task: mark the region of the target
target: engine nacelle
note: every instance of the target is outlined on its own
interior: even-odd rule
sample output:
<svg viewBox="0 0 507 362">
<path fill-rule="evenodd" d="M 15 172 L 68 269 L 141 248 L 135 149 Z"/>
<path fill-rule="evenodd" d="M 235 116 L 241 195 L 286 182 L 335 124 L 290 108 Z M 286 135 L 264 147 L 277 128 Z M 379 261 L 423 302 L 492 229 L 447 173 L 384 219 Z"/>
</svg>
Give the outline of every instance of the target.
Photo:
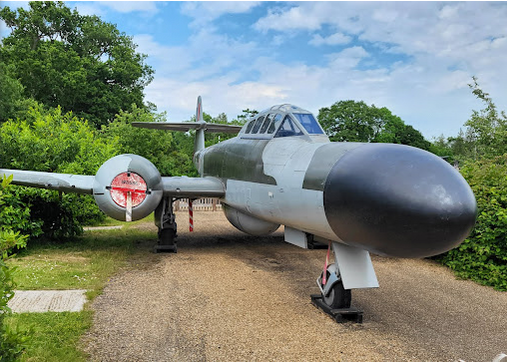
<svg viewBox="0 0 507 362">
<path fill-rule="evenodd" d="M 93 190 L 94 197 L 97 204 L 104 213 L 113 218 L 122 221 L 126 221 L 131 218 L 132 221 L 141 219 L 149 215 L 159 204 L 163 195 L 163 189 L 161 176 L 157 168 L 148 160 L 140 156 L 132 154 L 123 154 L 112 158 L 105 162 L 99 169 L 96 175 Z"/>
<path fill-rule="evenodd" d="M 276 224 L 259 219 L 246 214 L 238 210 L 224 204 L 223 203 L 222 208 L 228 221 L 239 230 L 252 235 L 258 236 L 271 234 L 279 228 L 280 224 Z"/>
</svg>

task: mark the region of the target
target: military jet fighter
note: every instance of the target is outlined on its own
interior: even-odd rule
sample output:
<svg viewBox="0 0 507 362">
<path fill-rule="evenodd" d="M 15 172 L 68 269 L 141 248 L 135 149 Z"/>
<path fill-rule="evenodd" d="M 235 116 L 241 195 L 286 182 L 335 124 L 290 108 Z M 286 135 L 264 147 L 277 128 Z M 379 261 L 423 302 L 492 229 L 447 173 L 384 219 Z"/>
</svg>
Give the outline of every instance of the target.
<svg viewBox="0 0 507 362">
<path fill-rule="evenodd" d="M 475 222 L 477 211 L 476 201 L 472 191 L 459 172 L 439 157 L 420 149 L 399 144 L 335 143 L 330 141 L 311 112 L 289 104 L 277 105 L 262 111 L 243 126 L 209 124 L 203 121 L 201 101 L 199 96 L 195 122 L 174 123 L 162 122 L 132 124 L 137 127 L 178 131 L 196 130 L 194 162 L 201 177 L 163 177 L 151 162 L 138 155 L 126 154 L 113 157 L 102 165 L 95 176 L 88 176 L 0 169 L 0 174 L 13 175 L 15 184 L 93 195 L 100 209 L 113 218 L 125 221 L 138 220 L 155 211 L 155 222 L 158 227 L 158 250 L 176 250 L 175 238 L 177 229 L 172 204 L 178 198 L 218 197 L 221 201 L 225 215 L 231 224 L 243 232 L 254 235 L 268 235 L 284 225 L 284 240 L 306 249 L 315 241 L 328 242 L 334 254 L 334 262 L 325 266 L 317 281 L 324 303 L 331 308 L 345 308 L 351 305 L 351 289 L 379 287 L 369 253 L 395 257 L 425 257 L 442 253 L 459 245 L 467 236 Z M 222 132 L 239 133 L 235 138 L 204 148 L 204 132 Z"/>
</svg>

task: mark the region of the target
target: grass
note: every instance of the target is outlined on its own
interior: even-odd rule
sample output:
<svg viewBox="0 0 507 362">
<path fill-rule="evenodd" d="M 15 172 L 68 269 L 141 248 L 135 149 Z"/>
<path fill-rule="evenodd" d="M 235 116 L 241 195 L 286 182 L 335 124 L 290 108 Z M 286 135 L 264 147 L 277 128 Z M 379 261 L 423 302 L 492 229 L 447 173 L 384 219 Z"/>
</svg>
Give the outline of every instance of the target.
<svg viewBox="0 0 507 362">
<path fill-rule="evenodd" d="M 157 237 L 154 231 L 137 228 L 143 221 L 138 221 L 120 229 L 110 230 L 94 230 L 85 232 L 84 236 L 62 243 L 29 243 L 27 248 L 8 261 L 9 266 L 16 267 L 15 281 L 18 285 L 17 290 L 86 289 L 88 301 L 100 294 L 110 277 L 123 268 L 150 262 L 153 258 L 150 249 Z M 32 329 L 34 333 L 31 343 L 23 356 L 22 361 L 86 361 L 86 354 L 79 349 L 78 342 L 81 337 L 91 326 L 93 313 L 86 305 L 83 312 L 63 313 L 27 313 L 15 314 L 9 317 L 9 323 L 24 330 Z"/>
<path fill-rule="evenodd" d="M 12 326 L 18 326 L 22 329 L 31 329 L 33 334 L 28 348 L 22 356 L 20 361 L 53 361 L 57 362 L 64 361 L 86 361 L 87 357 L 83 351 L 77 348 L 81 336 L 91 327 L 93 315 L 92 311 L 84 311 L 80 312 L 67 312 L 57 313 L 53 312 L 41 313 L 28 313 L 16 314 L 8 318 L 8 323 Z"/>
<path fill-rule="evenodd" d="M 151 214 L 140 220 L 132 222 L 126 223 L 127 222 L 117 220 L 107 216 L 104 221 L 97 225 L 94 225 L 91 227 L 96 226 L 115 226 L 132 227 L 137 225 L 141 223 L 149 222 L 153 222 L 154 218 L 154 213 L 151 213 Z"/>
</svg>

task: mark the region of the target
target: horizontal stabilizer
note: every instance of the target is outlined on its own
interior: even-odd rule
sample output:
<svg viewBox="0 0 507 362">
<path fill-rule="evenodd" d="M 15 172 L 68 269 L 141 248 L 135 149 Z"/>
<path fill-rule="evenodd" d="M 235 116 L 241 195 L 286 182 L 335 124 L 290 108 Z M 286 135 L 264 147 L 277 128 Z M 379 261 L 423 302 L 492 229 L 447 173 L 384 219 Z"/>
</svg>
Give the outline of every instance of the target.
<svg viewBox="0 0 507 362">
<path fill-rule="evenodd" d="M 93 188 L 95 176 L 89 176 L 65 174 L 31 171 L 0 169 L 0 177 L 13 175 L 12 184 L 16 185 L 27 186 L 56 190 L 66 192 L 89 194 L 93 194 Z"/>
<path fill-rule="evenodd" d="M 142 128 L 154 129 L 158 129 L 172 131 L 181 131 L 185 132 L 192 129 L 199 130 L 204 130 L 208 132 L 221 133 L 228 133 L 237 134 L 241 130 L 242 126 L 220 124 L 201 122 L 133 122 L 131 126 Z"/>
</svg>

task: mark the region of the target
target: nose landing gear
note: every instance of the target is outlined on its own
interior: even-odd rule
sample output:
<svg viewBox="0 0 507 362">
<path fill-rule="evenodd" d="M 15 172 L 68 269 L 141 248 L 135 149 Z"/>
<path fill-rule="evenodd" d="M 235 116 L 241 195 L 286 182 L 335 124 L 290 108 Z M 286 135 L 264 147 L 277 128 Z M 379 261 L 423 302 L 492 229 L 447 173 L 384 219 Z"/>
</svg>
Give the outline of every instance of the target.
<svg viewBox="0 0 507 362">
<path fill-rule="evenodd" d="M 345 289 L 335 264 L 332 264 L 327 267 L 326 274 L 327 274 L 325 279 L 322 273 L 317 282 L 321 291 L 322 300 L 329 308 L 333 309 L 350 308 L 351 302 L 351 289 Z M 324 279 L 327 283 L 323 284 Z"/>
<path fill-rule="evenodd" d="M 345 290 L 336 259 L 333 264 L 328 265 L 331 244 L 326 259 L 326 267 L 317 280 L 317 283 L 322 294 L 311 295 L 312 303 L 317 307 L 333 318 L 336 322 L 341 323 L 351 321 L 358 323 L 362 323 L 363 319 L 363 312 L 351 306 L 351 290 L 346 288 Z"/>
</svg>

